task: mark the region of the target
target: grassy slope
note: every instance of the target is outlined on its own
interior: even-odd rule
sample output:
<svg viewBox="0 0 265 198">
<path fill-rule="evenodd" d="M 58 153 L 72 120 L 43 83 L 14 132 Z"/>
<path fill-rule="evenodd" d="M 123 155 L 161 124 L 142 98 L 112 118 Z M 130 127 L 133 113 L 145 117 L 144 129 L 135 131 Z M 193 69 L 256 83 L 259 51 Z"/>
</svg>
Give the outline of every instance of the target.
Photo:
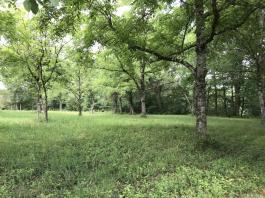
<svg viewBox="0 0 265 198">
<path fill-rule="evenodd" d="M 226 197 L 244 196 L 265 197 L 264 187 L 265 183 L 265 130 L 257 120 L 250 120 L 215 118 L 209 118 L 209 133 L 216 141 L 211 144 L 209 148 L 202 149 L 198 144 L 193 132 L 193 118 L 189 116 L 150 116 L 145 119 L 137 116 L 98 114 L 92 116 L 87 114 L 81 118 L 72 113 L 64 113 L 54 112 L 50 113 L 51 120 L 48 124 L 35 122 L 35 114 L 31 112 L 0 111 L 0 197 L 100 197 L 114 197 L 118 195 L 129 197 Z"/>
</svg>

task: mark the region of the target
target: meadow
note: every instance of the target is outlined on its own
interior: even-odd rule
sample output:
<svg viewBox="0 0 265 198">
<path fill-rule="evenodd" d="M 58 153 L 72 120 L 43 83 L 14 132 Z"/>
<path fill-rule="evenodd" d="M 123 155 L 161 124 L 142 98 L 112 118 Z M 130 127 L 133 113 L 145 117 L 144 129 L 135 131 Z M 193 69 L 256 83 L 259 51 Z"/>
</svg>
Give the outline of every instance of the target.
<svg viewBox="0 0 265 198">
<path fill-rule="evenodd" d="M 194 132 L 194 118 L 190 116 L 150 115 L 146 118 L 127 115 L 116 115 L 109 113 L 97 113 L 93 115 L 86 113 L 82 117 L 78 117 L 76 112 L 51 112 L 49 123 L 37 123 L 35 112 L 17 111 L 0 111 L 0 198 L 13 197 L 106 197 L 265 197 L 265 127 L 261 125 L 259 120 L 253 119 L 244 119 L 209 117 L 209 130 L 211 139 L 206 145 L 199 141 Z"/>
</svg>

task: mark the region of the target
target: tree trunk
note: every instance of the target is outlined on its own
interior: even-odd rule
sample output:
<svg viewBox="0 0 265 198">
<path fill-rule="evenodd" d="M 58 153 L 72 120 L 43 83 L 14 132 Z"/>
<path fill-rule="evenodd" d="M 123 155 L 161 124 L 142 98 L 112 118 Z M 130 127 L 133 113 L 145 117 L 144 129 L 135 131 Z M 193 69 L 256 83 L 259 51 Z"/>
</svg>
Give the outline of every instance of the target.
<svg viewBox="0 0 265 198">
<path fill-rule="evenodd" d="M 197 108 L 197 104 L 196 100 L 197 102 L 196 93 L 196 87 L 194 83 L 193 90 L 193 101 L 192 99 L 193 107 L 193 115 L 196 116 Z M 195 75 L 194 76 L 195 78 Z M 194 81 L 195 83 L 195 80 Z"/>
<path fill-rule="evenodd" d="M 37 99 L 36 103 L 37 109 L 37 120 L 40 121 L 41 121 L 42 107 L 43 107 L 42 102 L 42 100 L 41 87 L 38 83 L 37 88 Z"/>
<path fill-rule="evenodd" d="M 122 110 L 122 99 L 123 98 L 119 97 L 119 112 L 121 115 L 123 111 Z"/>
<path fill-rule="evenodd" d="M 91 114 L 95 113 L 94 112 L 95 103 L 94 99 L 92 99 L 92 103 L 90 109 Z"/>
<path fill-rule="evenodd" d="M 134 110 L 133 99 L 133 95 L 132 91 L 127 91 L 127 99 L 128 101 L 130 114 L 132 115 L 136 112 Z"/>
<path fill-rule="evenodd" d="M 77 104 L 78 114 L 80 116 L 82 116 L 83 107 L 82 106 L 82 93 L 80 92 L 78 92 Z"/>
<path fill-rule="evenodd" d="M 62 111 L 63 110 L 62 105 L 62 100 L 60 98 L 59 103 L 59 111 Z"/>
<path fill-rule="evenodd" d="M 233 87 L 235 87 L 235 93 L 234 91 L 235 96 L 234 111 L 234 115 L 238 117 L 239 116 L 241 101 L 240 94 L 241 86 L 238 84 L 237 84 Z"/>
<path fill-rule="evenodd" d="M 156 101 L 158 110 L 161 114 L 162 111 L 162 102 L 161 98 L 162 86 L 158 83 L 155 88 Z"/>
<path fill-rule="evenodd" d="M 258 91 L 259 101 L 260 106 L 261 118 L 262 123 L 265 124 L 265 105 L 264 94 L 260 91 Z"/>
<path fill-rule="evenodd" d="M 216 80 L 216 76 L 215 71 L 213 76 L 214 80 L 214 97 L 215 111 L 215 115 L 218 115 L 218 92 Z"/>
<path fill-rule="evenodd" d="M 206 110 L 207 114 L 208 114 L 210 107 L 209 109 L 210 104 L 211 94 L 211 87 L 210 84 L 207 90 L 207 95 L 206 99 L 207 97 L 206 102 Z"/>
<path fill-rule="evenodd" d="M 205 78 L 207 74 L 206 62 L 207 52 L 207 45 L 205 44 L 204 37 L 205 22 L 204 11 L 204 4 L 203 0 L 195 0 L 195 9 L 196 39 L 196 67 L 194 73 L 195 80 L 195 84 L 196 112 L 196 130 L 198 134 L 202 137 L 206 137 L 207 133 L 207 126 L 206 105 L 206 83 Z"/>
<path fill-rule="evenodd" d="M 245 99 L 246 98 L 242 97 L 241 106 L 240 113 L 240 117 L 243 117 L 244 112 L 245 108 Z"/>
<path fill-rule="evenodd" d="M 146 110 L 145 95 L 145 91 L 141 90 L 141 117 L 146 117 Z"/>
<path fill-rule="evenodd" d="M 195 91 L 196 97 L 196 107 L 195 105 L 196 111 L 195 113 L 196 117 L 196 129 L 199 134 L 203 136 L 205 136 L 207 133 L 207 125 L 206 106 L 206 85 L 205 78 L 206 72 L 207 74 L 206 68 L 203 68 L 197 67 L 196 78 L 195 82 L 195 86 L 196 92 Z M 202 61 L 199 59 L 204 57 L 202 57 L 198 57 L 199 60 L 197 61 Z"/>
<path fill-rule="evenodd" d="M 145 87 L 145 62 L 143 59 L 140 67 L 140 91 L 141 107 L 141 117 L 146 117 L 146 95 L 145 90 L 146 92 Z"/>
<path fill-rule="evenodd" d="M 262 72 L 262 68 L 260 63 L 261 61 L 261 57 L 259 56 L 257 61 L 256 62 L 256 80 L 257 92 L 259 100 L 260 109 L 261 117 L 261 121 L 264 125 L 265 123 L 265 100 L 263 86 Z"/>
<path fill-rule="evenodd" d="M 79 102 L 78 107 L 78 115 L 81 116 L 82 116 L 82 106 Z"/>
<path fill-rule="evenodd" d="M 193 115 L 194 115 L 193 105 L 188 96 L 185 92 L 184 95 L 184 96 L 186 100 L 189 110 L 192 116 Z"/>
<path fill-rule="evenodd" d="M 113 108 L 113 113 L 116 113 L 114 114 L 118 113 L 118 94 L 119 93 L 115 92 L 113 93 L 112 94 Z"/>
<path fill-rule="evenodd" d="M 78 74 L 78 87 L 77 94 L 78 94 L 77 98 L 78 114 L 80 116 L 82 116 L 83 107 L 82 106 L 83 101 L 82 97 L 83 99 L 82 87 L 81 72 L 80 68 L 79 67 Z"/>
<path fill-rule="evenodd" d="M 234 109 L 235 104 L 234 99 L 234 87 L 232 84 L 231 89 L 231 106 L 230 115 L 233 116 L 234 115 L 234 111 L 235 107 Z"/>
<path fill-rule="evenodd" d="M 259 99 L 260 110 L 261 116 L 261 120 L 262 124 L 265 124 L 265 101 L 264 88 L 262 72 L 263 74 L 262 65 L 263 63 L 264 65 L 264 58 L 262 54 L 259 54 L 257 58 L 255 59 L 256 61 L 256 77 L 257 91 Z M 261 14 L 259 18 L 259 23 L 261 28 L 264 28 L 264 17 L 265 19 L 264 12 L 265 14 L 264 9 L 263 9 Z M 262 40 L 259 42 L 261 43 L 264 41 Z"/>
<path fill-rule="evenodd" d="M 43 107 L 45 121 L 48 122 L 48 101 L 47 90 L 45 86 L 43 86 L 44 94 L 44 109 Z"/>
<path fill-rule="evenodd" d="M 227 103 L 226 92 L 226 88 L 227 87 L 223 86 L 223 106 L 225 115 L 226 117 L 228 113 L 227 110 Z"/>
</svg>

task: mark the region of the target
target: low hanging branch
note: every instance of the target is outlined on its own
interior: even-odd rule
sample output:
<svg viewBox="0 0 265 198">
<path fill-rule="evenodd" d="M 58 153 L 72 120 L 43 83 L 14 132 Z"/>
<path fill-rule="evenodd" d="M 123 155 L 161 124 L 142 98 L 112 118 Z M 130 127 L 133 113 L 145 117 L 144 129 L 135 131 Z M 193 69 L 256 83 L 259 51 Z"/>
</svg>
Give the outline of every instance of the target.
<svg viewBox="0 0 265 198">
<path fill-rule="evenodd" d="M 211 0 L 211 12 L 204 13 L 204 18 L 213 17 L 211 24 L 210 32 L 207 37 L 205 34 L 204 44 L 208 44 L 213 40 L 215 36 L 220 35 L 226 32 L 238 29 L 240 27 L 247 21 L 251 14 L 257 10 L 262 5 L 253 6 L 246 2 L 240 4 L 237 2 L 232 3 L 230 2 L 226 2 L 218 8 L 217 0 Z M 153 55 L 157 57 L 158 59 L 178 63 L 184 66 L 194 73 L 195 67 L 187 61 L 178 57 L 182 54 L 187 51 L 196 47 L 196 42 L 190 44 L 185 46 L 182 38 L 182 45 L 181 49 L 177 50 L 177 52 L 173 53 L 167 55 L 150 48 L 141 46 L 141 45 L 135 43 L 133 44 L 127 42 L 129 41 L 123 41 L 128 43 L 130 49 L 145 52 Z M 236 3 L 240 6 L 251 6 L 244 15 L 241 20 L 233 25 L 226 27 L 222 30 L 217 31 L 219 24 L 220 18 L 220 14 L 226 10 L 230 7 L 235 5 Z M 113 23 L 112 14 L 103 9 L 99 11 L 106 19 L 108 25 L 111 30 L 116 33 L 119 38 L 119 34 Z M 187 26 L 185 29 L 185 34 L 187 33 Z M 185 40 L 186 35 L 183 36 Z M 186 6 L 191 6 L 190 4 Z"/>
</svg>

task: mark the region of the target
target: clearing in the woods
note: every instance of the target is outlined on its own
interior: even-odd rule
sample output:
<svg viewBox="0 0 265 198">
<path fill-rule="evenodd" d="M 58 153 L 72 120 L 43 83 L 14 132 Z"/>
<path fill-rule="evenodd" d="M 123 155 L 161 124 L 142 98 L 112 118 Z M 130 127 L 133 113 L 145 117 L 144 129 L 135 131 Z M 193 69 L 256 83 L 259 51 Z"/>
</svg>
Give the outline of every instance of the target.
<svg viewBox="0 0 265 198">
<path fill-rule="evenodd" d="M 10 111 L 0 111 L 0 191 L 1 197 L 116 197 L 120 196 L 129 197 L 264 197 L 265 175 L 265 132 L 259 120 L 251 119 L 234 119 L 213 117 L 209 117 L 209 133 L 211 137 L 208 143 L 200 143 L 194 135 L 194 118 L 190 116 L 175 116 L 151 115 L 146 118 L 141 118 L 137 116 L 115 115 L 106 113 L 86 114 L 82 117 L 78 117 L 74 112 L 51 112 L 49 123 L 36 123 L 36 112 Z"/>
</svg>

